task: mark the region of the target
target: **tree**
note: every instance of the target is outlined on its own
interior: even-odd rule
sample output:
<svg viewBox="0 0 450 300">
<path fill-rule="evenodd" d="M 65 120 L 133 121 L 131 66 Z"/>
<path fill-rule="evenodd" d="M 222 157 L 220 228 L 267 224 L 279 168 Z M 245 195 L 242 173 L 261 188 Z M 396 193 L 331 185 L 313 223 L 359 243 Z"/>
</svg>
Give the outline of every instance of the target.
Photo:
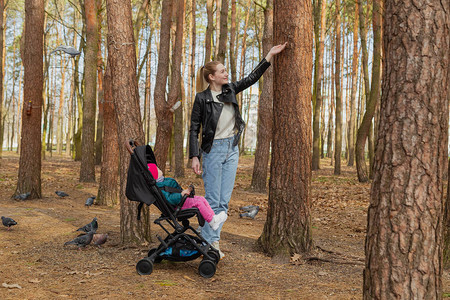
<svg viewBox="0 0 450 300">
<path fill-rule="evenodd" d="M 95 128 L 96 106 L 97 80 L 97 68 L 98 36 L 97 13 L 95 0 L 85 0 L 86 39 L 85 58 L 84 68 L 85 78 L 85 90 L 83 102 L 83 112 L 82 147 L 81 152 L 82 152 L 80 172 L 80 182 L 95 182 Z"/>
<path fill-rule="evenodd" d="M 136 74 L 137 66 L 135 44 L 133 33 L 131 6 L 130 1 L 106 1 L 107 12 L 108 34 L 108 52 L 111 68 L 111 74 L 112 94 L 116 111 L 116 116 L 118 123 L 118 137 L 120 156 L 120 164 L 119 168 L 120 178 L 120 234 L 122 243 L 137 243 L 148 242 L 150 239 L 150 224 L 148 208 L 144 208 L 141 220 L 137 223 L 137 208 L 138 204 L 127 200 L 125 196 L 127 173 L 130 157 L 125 145 L 130 139 L 134 139 L 138 144 L 143 145 L 144 141 L 144 133 L 142 127 L 139 103 L 138 88 Z"/>
<path fill-rule="evenodd" d="M 25 30 L 24 57 L 23 61 L 24 69 L 24 106 L 22 112 L 22 122 L 20 154 L 18 178 L 18 182 L 15 194 L 20 194 L 30 192 L 30 198 L 41 198 L 41 129 L 43 78 L 43 44 L 44 22 L 44 0 L 25 0 Z"/>
<path fill-rule="evenodd" d="M 340 5 L 340 0 L 336 0 L 335 4 L 336 20 L 336 45 L 335 62 L 335 88 L 336 92 L 335 105 L 335 148 L 334 152 L 335 162 L 334 175 L 340 175 L 341 171 L 341 163 L 342 141 L 342 109 L 341 86 L 340 80 L 341 60 L 341 38 Z"/>
<path fill-rule="evenodd" d="M 447 187 L 447 195 L 444 208 L 444 218 L 443 216 L 444 223 L 443 221 L 444 227 L 444 233 L 443 238 L 444 236 L 443 251 L 443 264 L 444 268 L 446 268 L 450 267 L 450 192 L 449 194 L 450 188 L 450 184 L 448 184 Z M 448 176 L 448 183 L 450 183 L 450 176 Z M 450 163 L 449 165 L 449 170 L 450 168 Z"/>
<path fill-rule="evenodd" d="M 255 158 L 251 186 L 254 191 L 265 192 L 266 190 L 268 174 L 268 166 L 270 155 L 270 145 L 272 138 L 273 108 L 273 68 L 269 68 L 263 76 L 262 86 L 262 90 L 258 104 L 257 140 L 255 154 Z M 263 48 L 263 53 L 268 53 L 273 45 L 273 0 L 268 0 L 264 9 L 264 19 Z"/>
<path fill-rule="evenodd" d="M 220 21 L 220 35 L 218 41 L 218 54 L 216 60 L 221 62 L 224 63 L 225 61 L 226 51 L 227 46 L 228 28 L 227 26 L 228 22 L 228 8 L 229 4 L 228 0 L 221 0 Z"/>
<path fill-rule="evenodd" d="M 2 63 L 0 66 L 0 159 L 2 158 L 3 140 L 4 131 L 3 124 L 3 114 L 2 110 L 3 104 L 3 74 L 4 70 L 3 65 Z M 0 58 L 3 58 L 4 53 L 3 52 L 3 46 L 4 42 L 3 35 L 5 30 L 4 21 L 4 17 L 3 19 L 5 7 L 4 4 L 4 0 L 0 0 Z"/>
<path fill-rule="evenodd" d="M 311 94 L 312 38 L 312 11 L 311 2 L 305 1 L 274 1 L 274 44 L 288 42 L 287 48 L 274 60 L 274 113 L 271 173 L 269 187 L 269 201 L 266 221 L 260 241 L 264 250 L 270 255 L 285 256 L 309 251 L 312 245 L 310 207 L 311 153 Z M 297 70 L 286 77 L 286 70 Z"/>
<path fill-rule="evenodd" d="M 443 178 L 447 168 L 448 135 L 449 63 L 449 19 L 450 3 L 434 0 L 413 2 L 385 1 L 384 13 L 385 17 L 383 38 L 384 52 L 381 106 L 374 169 L 374 178 L 372 182 L 365 249 L 366 255 L 363 292 L 365 299 L 442 299 L 442 244 Z"/>
<path fill-rule="evenodd" d="M 207 24 L 205 36 L 205 57 L 204 64 L 205 64 L 211 60 L 211 44 L 212 40 L 213 24 L 213 0 L 206 0 L 207 18 Z"/>
</svg>

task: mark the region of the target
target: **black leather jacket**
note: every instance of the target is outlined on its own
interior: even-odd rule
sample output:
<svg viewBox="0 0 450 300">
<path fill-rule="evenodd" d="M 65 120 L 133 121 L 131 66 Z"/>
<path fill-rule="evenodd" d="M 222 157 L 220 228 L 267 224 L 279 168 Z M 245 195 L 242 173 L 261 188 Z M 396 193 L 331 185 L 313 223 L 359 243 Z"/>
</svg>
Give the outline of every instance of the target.
<svg viewBox="0 0 450 300">
<path fill-rule="evenodd" d="M 211 149 L 218 121 L 224 104 L 213 101 L 212 94 L 209 88 L 196 94 L 191 116 L 189 157 L 200 157 L 202 151 L 209 153 Z M 264 58 L 248 76 L 239 81 L 223 85 L 222 92 L 218 97 L 221 102 L 229 103 L 233 103 L 235 111 L 235 126 L 238 131 L 234 138 L 233 145 L 236 146 L 242 132 L 245 127 L 245 124 L 241 116 L 235 95 L 256 83 L 270 65 Z M 199 149 L 198 135 L 202 127 L 202 137 L 201 152 Z"/>
</svg>

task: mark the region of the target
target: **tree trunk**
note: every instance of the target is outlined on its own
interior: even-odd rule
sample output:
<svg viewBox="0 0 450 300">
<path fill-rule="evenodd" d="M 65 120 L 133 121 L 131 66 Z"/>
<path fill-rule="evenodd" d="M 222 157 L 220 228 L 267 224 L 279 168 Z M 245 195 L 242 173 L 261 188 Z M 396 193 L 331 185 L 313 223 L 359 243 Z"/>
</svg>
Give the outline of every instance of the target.
<svg viewBox="0 0 450 300">
<path fill-rule="evenodd" d="M 155 155 L 158 166 L 163 172 L 165 169 L 165 165 L 167 158 L 167 151 L 170 140 L 173 120 L 173 115 L 170 111 L 167 103 L 165 97 L 166 86 L 169 67 L 170 39 L 170 29 L 172 10 L 172 0 L 163 0 L 162 7 L 162 11 L 160 37 L 160 46 L 158 54 L 158 66 L 157 70 L 154 94 L 154 99 L 155 111 L 157 119 L 157 129 L 155 147 Z"/>
<path fill-rule="evenodd" d="M 340 5 L 340 0 L 336 0 L 335 4 L 336 20 L 336 34 L 335 73 L 336 106 L 335 123 L 335 143 L 334 156 L 335 160 L 334 175 L 341 175 L 341 163 L 342 141 L 342 109 L 341 86 L 340 80 L 341 60 L 341 38 Z"/>
<path fill-rule="evenodd" d="M 447 173 L 448 176 L 447 195 L 444 207 L 444 213 L 443 222 L 444 226 L 443 239 L 443 267 L 446 268 L 450 268 L 450 192 L 449 194 L 450 188 L 450 172 Z M 450 171 L 450 163 L 449 166 L 449 170 L 447 171 Z"/>
<path fill-rule="evenodd" d="M 229 59 L 230 65 L 231 81 L 234 82 L 237 80 L 236 77 L 236 59 L 237 61 L 235 48 L 236 46 L 236 0 L 231 0 L 231 18 L 230 39 L 230 48 L 229 50 L 230 54 Z"/>
<path fill-rule="evenodd" d="M 98 34 L 97 59 L 97 73 L 98 87 L 97 94 L 98 108 L 97 125 L 97 129 L 95 143 L 95 164 L 100 165 L 102 161 L 103 135 L 104 125 L 104 105 L 103 70 L 104 67 L 102 55 L 102 41 L 101 37 L 102 27 L 102 23 L 103 19 L 101 11 L 102 11 L 102 0 L 96 0 L 96 9 L 98 17 L 98 25 L 97 30 Z"/>
<path fill-rule="evenodd" d="M 144 134 L 142 128 L 139 104 L 138 86 L 136 75 L 136 55 L 132 24 L 131 2 L 127 1 L 107 1 L 108 39 L 108 51 L 110 58 L 112 91 L 118 124 L 118 139 L 120 155 L 120 165 L 119 169 L 120 179 L 120 201 L 121 205 L 120 214 L 120 228 L 121 242 L 124 244 L 150 242 L 150 219 L 148 207 L 143 208 L 143 214 L 140 221 L 136 221 L 137 217 L 137 209 L 138 203 L 127 200 L 125 196 L 125 192 L 127 176 L 127 172 L 130 156 L 126 148 L 126 144 L 130 139 L 134 139 L 138 144 L 143 145 L 144 139 Z"/>
<path fill-rule="evenodd" d="M 44 0 L 25 0 L 25 29 L 24 66 L 24 107 L 22 117 L 21 143 L 26 143 L 21 145 L 18 176 L 18 182 L 15 195 L 30 192 L 30 198 L 41 198 L 41 127 L 42 105 L 43 75 L 43 44 L 44 22 Z"/>
<path fill-rule="evenodd" d="M 320 115 L 322 104 L 322 93 L 321 89 L 323 78 L 323 57 L 324 49 L 326 10 L 326 0 L 319 0 L 316 10 L 318 10 L 315 14 L 315 20 L 314 24 L 316 35 L 316 47 L 315 72 L 313 98 L 313 143 L 312 166 L 312 170 L 316 170 L 320 169 L 320 150 L 321 146 L 320 139 Z"/>
<path fill-rule="evenodd" d="M 104 112 L 104 141 L 103 145 L 100 181 L 96 203 L 100 205 L 113 206 L 118 204 L 119 196 L 119 187 L 118 183 L 119 167 L 119 156 L 118 133 L 116 114 L 113 101 L 111 81 L 111 73 L 110 66 L 108 63 L 107 65 L 104 78 L 104 102 L 103 106 Z"/>
<path fill-rule="evenodd" d="M 3 104 L 3 85 L 4 71 L 4 67 L 2 63 L 0 66 L 0 159 L 2 159 L 3 139 L 4 128 L 3 127 L 3 114 L 2 110 Z M 3 48 L 4 44 L 4 34 L 5 30 L 4 13 L 5 8 L 4 5 L 4 0 L 0 0 L 0 58 L 3 58 L 4 54 Z"/>
<path fill-rule="evenodd" d="M 213 1 L 215 0 L 206 0 L 207 20 L 207 24 L 205 36 L 205 57 L 204 64 L 205 64 L 211 60 L 211 45 L 212 41 L 213 25 Z"/>
<path fill-rule="evenodd" d="M 225 59 L 227 46 L 228 28 L 228 11 L 229 1 L 227 0 L 221 0 L 220 21 L 220 35 L 218 41 L 218 54 L 216 60 L 222 62 L 224 65 Z"/>
<path fill-rule="evenodd" d="M 194 102 L 195 96 L 195 64 L 196 42 L 196 21 L 195 17 L 196 7 L 196 0 L 191 0 L 191 33 L 190 66 L 189 72 L 190 76 L 189 87 L 190 92 L 189 94 L 189 98 L 186 98 L 186 105 L 187 103 L 186 112 L 187 115 L 186 120 L 188 123 L 191 118 L 192 103 Z M 192 160 L 188 158 L 186 167 L 189 168 L 191 167 Z M 189 137 L 187 140 L 187 145 L 186 149 L 189 149 Z"/>
<path fill-rule="evenodd" d="M 66 67 L 65 60 L 63 56 L 61 56 L 61 83 L 60 92 L 58 113 L 57 128 L 57 154 L 60 155 L 62 154 L 63 142 L 63 129 L 64 125 L 63 118 L 64 96 L 64 92 Z"/>
<path fill-rule="evenodd" d="M 271 255 L 286 257 L 298 253 L 307 252 L 311 249 L 312 241 L 310 205 L 311 155 L 312 146 L 311 121 L 311 87 L 312 81 L 310 69 L 312 65 L 312 10 L 311 3 L 307 1 L 275 1 L 274 6 L 274 44 L 288 42 L 287 49 L 274 59 L 274 113 L 272 154 L 269 199 L 267 218 L 260 241 L 264 250 Z M 286 70 L 296 66 L 296 71 L 285 77 Z"/>
<path fill-rule="evenodd" d="M 263 76 L 262 86 L 262 90 L 258 104 L 257 140 L 255 154 L 255 158 L 251 186 L 252 189 L 259 192 L 266 192 L 268 173 L 268 166 L 270 155 L 270 146 L 272 138 L 273 108 L 273 68 L 269 68 Z M 268 53 L 273 45 L 273 0 L 268 0 L 264 12 L 264 19 L 263 48 L 263 53 Z"/>
<path fill-rule="evenodd" d="M 443 177 L 447 169 L 448 134 L 449 60 L 449 38 L 448 16 L 450 9 L 450 2 L 434 0 L 429 2 L 386 1 L 384 11 L 385 19 L 383 33 L 384 55 L 380 119 L 374 166 L 374 178 L 372 183 L 365 248 L 366 256 L 363 291 L 364 299 L 442 299 L 442 247 Z"/>
<path fill-rule="evenodd" d="M 366 106 L 366 111 L 357 133 L 356 148 L 356 157 L 357 173 L 359 182 L 367 182 L 368 178 L 364 152 L 365 152 L 365 144 L 372 126 L 372 121 L 377 105 L 380 94 L 381 66 L 381 56 L 382 44 L 381 35 L 382 17 L 380 12 L 381 10 L 381 1 L 375 0 L 373 3 L 373 22 L 374 34 L 373 53 L 372 76 L 372 80 L 370 94 Z"/>
<path fill-rule="evenodd" d="M 355 18 L 353 22 L 353 51 L 352 64 L 351 83 L 350 108 L 350 112 L 349 135 L 348 142 L 349 140 L 348 151 L 348 166 L 353 166 L 355 158 L 355 139 L 356 117 L 357 112 L 356 107 L 356 101 L 358 69 L 358 59 L 359 55 L 358 50 L 358 19 L 359 15 L 358 2 L 357 0 L 355 3 L 355 10 L 354 14 Z"/>
<path fill-rule="evenodd" d="M 80 172 L 80 182 L 95 182 L 95 129 L 96 107 L 97 79 L 97 67 L 98 37 L 97 12 L 95 2 L 95 0 L 85 0 L 86 41 L 84 73 L 85 75 L 85 89 L 83 105 L 83 119 L 82 142 L 82 152 Z"/>
</svg>

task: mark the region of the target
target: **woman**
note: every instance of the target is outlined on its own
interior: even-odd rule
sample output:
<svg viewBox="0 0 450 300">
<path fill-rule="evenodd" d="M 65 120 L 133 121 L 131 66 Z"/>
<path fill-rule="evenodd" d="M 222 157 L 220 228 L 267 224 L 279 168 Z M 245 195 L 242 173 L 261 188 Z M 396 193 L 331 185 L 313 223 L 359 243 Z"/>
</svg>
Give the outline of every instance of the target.
<svg viewBox="0 0 450 300">
<path fill-rule="evenodd" d="M 209 85 L 207 89 L 196 94 L 191 116 L 190 139 L 190 158 L 192 158 L 192 169 L 197 174 L 202 174 L 205 191 L 205 196 L 216 215 L 223 211 L 227 212 L 229 203 L 233 189 L 238 164 L 239 152 L 237 145 L 245 124 L 241 116 L 235 95 L 256 83 L 270 65 L 271 58 L 285 49 L 287 42 L 273 47 L 265 57 L 248 76 L 239 81 L 231 83 L 228 82 L 228 74 L 223 64 L 216 61 L 209 62 L 202 67 L 200 74 Z M 212 230 L 209 225 L 205 224 L 201 231 L 203 237 L 219 251 L 221 258 L 224 256 L 219 247 L 220 234 L 223 224 L 216 230 Z M 202 127 L 202 143 L 200 149 L 198 137 Z M 199 159 L 203 155 L 202 173 Z"/>
</svg>

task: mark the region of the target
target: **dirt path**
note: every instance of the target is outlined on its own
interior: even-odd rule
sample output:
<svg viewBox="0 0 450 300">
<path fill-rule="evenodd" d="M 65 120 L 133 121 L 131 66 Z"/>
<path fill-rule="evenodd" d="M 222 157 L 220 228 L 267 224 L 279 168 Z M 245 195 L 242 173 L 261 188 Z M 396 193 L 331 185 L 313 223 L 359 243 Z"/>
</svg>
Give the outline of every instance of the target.
<svg viewBox="0 0 450 300">
<path fill-rule="evenodd" d="M 369 184 L 359 184 L 353 171 L 345 167 L 342 177 L 334 177 L 328 162 L 321 162 L 324 169 L 313 174 L 312 193 L 312 215 L 315 250 L 312 255 L 322 260 L 282 262 L 269 258 L 258 249 L 256 241 L 263 229 L 267 205 L 267 195 L 248 191 L 253 163 L 250 157 L 241 158 L 235 190 L 230 205 L 230 214 L 222 232 L 221 248 L 227 256 L 219 263 L 215 276 L 209 280 L 201 277 L 196 273 L 200 259 L 185 263 L 164 262 L 155 266 L 151 276 L 139 276 L 135 270 L 135 263 L 146 254 L 149 248 L 159 245 L 155 237 L 152 244 L 134 248 L 125 248 L 119 245 L 119 208 L 107 208 L 96 206 L 85 208 L 84 203 L 89 196 L 96 195 L 97 184 L 78 183 L 79 163 L 60 157 L 53 157 L 43 163 L 43 199 L 19 202 L 10 199 L 16 185 L 18 162 L 18 155 L 4 151 L 0 166 L 0 214 L 14 218 L 19 224 L 10 231 L 0 227 L 0 284 L 18 285 L 22 288 L 6 288 L 0 285 L 0 299 L 51 299 L 55 298 L 124 299 L 148 299 L 152 297 L 171 299 L 329 299 L 360 299 L 362 294 L 362 279 L 366 215 L 369 193 Z M 62 245 L 77 235 L 74 231 L 91 220 L 95 216 L 99 219 L 99 233 L 108 233 L 109 239 L 102 249 L 90 245 L 83 251 Z M 254 220 L 239 218 L 239 207 L 250 204 L 258 205 L 262 208 Z M 201 179 L 194 177 L 188 169 L 187 177 L 179 181 L 185 185 L 193 181 L 199 194 L 203 194 Z M 444 292 L 450 293 L 450 275 L 447 270 L 444 274 Z M 63 199 L 55 195 L 55 190 L 63 190 L 71 196 Z M 152 209 L 152 218 L 159 217 L 158 210 Z M 152 236 L 161 231 L 154 224 Z"/>
</svg>

